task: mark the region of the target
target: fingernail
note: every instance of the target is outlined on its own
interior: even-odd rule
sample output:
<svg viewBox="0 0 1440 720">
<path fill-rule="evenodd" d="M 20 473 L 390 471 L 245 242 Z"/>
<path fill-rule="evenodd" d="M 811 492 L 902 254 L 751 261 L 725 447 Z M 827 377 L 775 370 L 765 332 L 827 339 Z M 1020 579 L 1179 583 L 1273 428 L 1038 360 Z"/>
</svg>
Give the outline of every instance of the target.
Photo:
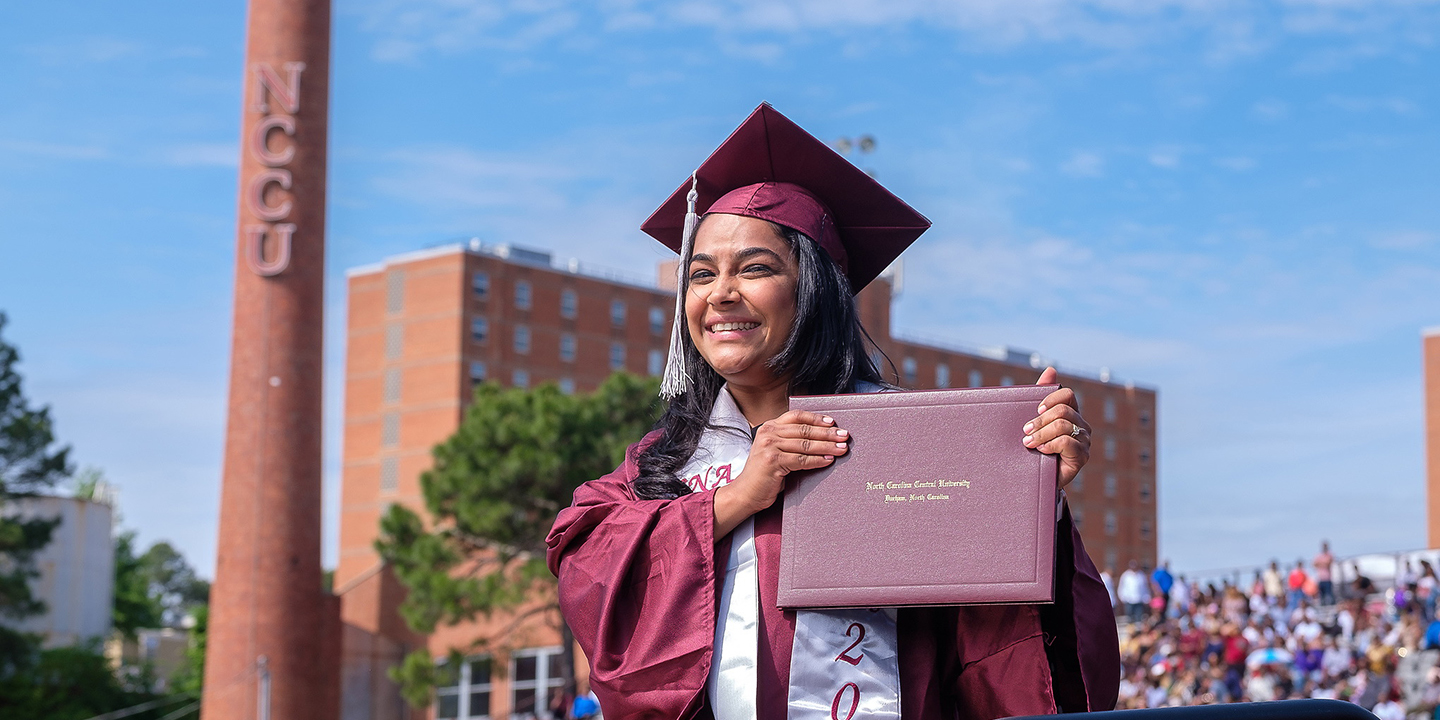
<svg viewBox="0 0 1440 720">
<path fill-rule="evenodd" d="M 1034 421 L 1028 423 L 1023 427 L 1023 431 L 1029 433 L 1034 427 Z"/>
<path fill-rule="evenodd" d="M 823 421 L 827 424 L 833 424 L 834 420 L 830 417 L 826 416 L 827 417 L 823 417 Z"/>
<path fill-rule="evenodd" d="M 832 461 L 835 459 L 834 456 L 828 455 L 825 456 L 826 461 Z"/>
<path fill-rule="evenodd" d="M 847 447 L 847 443 L 843 442 L 839 442 L 838 444 L 837 442 L 837 448 L 842 449 L 846 449 Z"/>
<path fill-rule="evenodd" d="M 848 431 L 841 429 L 837 429 L 836 434 L 841 437 L 848 437 Z"/>
<path fill-rule="evenodd" d="M 1038 407 L 1038 413 L 1042 413 L 1047 409 L 1046 405 L 1042 403 Z"/>
<path fill-rule="evenodd" d="M 1034 437 L 1030 435 L 1026 435 L 1023 439 L 1023 443 L 1026 445 L 1030 444 L 1033 438 Z"/>
</svg>

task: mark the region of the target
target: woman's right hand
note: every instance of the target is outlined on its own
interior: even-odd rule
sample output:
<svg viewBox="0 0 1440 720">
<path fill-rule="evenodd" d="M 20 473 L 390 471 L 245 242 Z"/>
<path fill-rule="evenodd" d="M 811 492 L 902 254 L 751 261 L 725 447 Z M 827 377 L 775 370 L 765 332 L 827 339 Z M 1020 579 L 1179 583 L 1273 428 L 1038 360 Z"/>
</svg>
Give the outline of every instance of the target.
<svg viewBox="0 0 1440 720">
<path fill-rule="evenodd" d="M 716 490 L 714 500 L 715 527 L 714 533 L 717 540 L 727 535 L 748 517 L 772 505 L 783 489 L 786 476 L 791 472 L 825 467 L 832 463 L 835 457 L 848 452 L 848 432 L 836 427 L 833 418 L 806 411 L 792 410 L 759 426 L 744 470 L 730 483 Z"/>
</svg>

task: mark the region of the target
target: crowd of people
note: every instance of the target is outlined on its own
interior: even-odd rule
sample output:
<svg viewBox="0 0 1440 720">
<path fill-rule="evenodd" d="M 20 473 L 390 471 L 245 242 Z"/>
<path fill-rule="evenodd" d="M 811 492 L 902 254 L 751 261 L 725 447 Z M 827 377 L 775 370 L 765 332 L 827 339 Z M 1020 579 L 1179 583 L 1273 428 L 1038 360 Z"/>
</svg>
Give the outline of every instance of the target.
<svg viewBox="0 0 1440 720">
<path fill-rule="evenodd" d="M 1382 720 L 1435 717 L 1440 700 L 1440 622 L 1436 622 L 1436 602 L 1440 592 L 1440 579 L 1429 562 L 1405 563 L 1393 586 L 1382 591 L 1352 564 L 1345 583 L 1336 582 L 1339 565 L 1325 543 L 1310 564 L 1301 559 L 1283 570 L 1276 561 L 1250 578 L 1199 583 L 1171 573 L 1166 563 L 1148 574 L 1133 564 L 1116 579 L 1108 568 L 1103 575 L 1121 621 L 1122 680 L 1118 708 L 1135 708 L 1303 698 L 1329 698 L 1351 701 L 1376 714 Z"/>
</svg>

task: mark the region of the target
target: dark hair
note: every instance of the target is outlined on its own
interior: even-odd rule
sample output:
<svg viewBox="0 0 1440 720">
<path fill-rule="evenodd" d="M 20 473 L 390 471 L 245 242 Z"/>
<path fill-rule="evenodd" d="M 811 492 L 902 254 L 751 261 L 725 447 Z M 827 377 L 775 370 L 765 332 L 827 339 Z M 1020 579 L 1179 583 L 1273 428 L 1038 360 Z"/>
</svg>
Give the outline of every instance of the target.
<svg viewBox="0 0 1440 720">
<path fill-rule="evenodd" d="M 771 222 L 777 233 L 784 238 L 795 256 L 798 276 L 795 321 L 783 347 L 767 364 L 777 376 L 790 375 L 790 394 L 834 394 L 856 392 L 858 382 L 866 382 L 888 387 L 866 349 L 876 347 L 862 327 L 847 276 L 811 237 Z M 709 423 L 712 408 L 726 381 L 703 360 L 688 333 L 682 332 L 683 349 L 691 376 L 688 390 L 672 400 L 655 427 L 664 432 L 638 456 L 639 475 L 633 483 L 637 495 L 644 499 L 669 499 L 690 493 L 690 488 L 677 475 L 693 455 Z M 681 281 L 688 286 L 688 277 Z"/>
</svg>

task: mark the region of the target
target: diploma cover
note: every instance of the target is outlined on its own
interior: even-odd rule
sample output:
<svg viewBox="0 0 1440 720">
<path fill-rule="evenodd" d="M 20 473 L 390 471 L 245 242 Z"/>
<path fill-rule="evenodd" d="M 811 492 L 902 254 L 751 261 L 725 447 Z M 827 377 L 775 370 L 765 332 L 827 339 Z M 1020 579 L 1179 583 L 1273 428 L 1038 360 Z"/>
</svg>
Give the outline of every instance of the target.
<svg viewBox="0 0 1440 720">
<path fill-rule="evenodd" d="M 850 433 L 850 451 L 827 468 L 790 474 L 784 494 L 777 604 L 786 608 L 863 607 L 1053 602 L 1058 489 L 1056 457 L 1023 446 L 1023 425 L 1036 417 L 1039 403 L 1058 386 L 1050 385 L 791 397 L 790 408 L 825 414 Z"/>
</svg>

